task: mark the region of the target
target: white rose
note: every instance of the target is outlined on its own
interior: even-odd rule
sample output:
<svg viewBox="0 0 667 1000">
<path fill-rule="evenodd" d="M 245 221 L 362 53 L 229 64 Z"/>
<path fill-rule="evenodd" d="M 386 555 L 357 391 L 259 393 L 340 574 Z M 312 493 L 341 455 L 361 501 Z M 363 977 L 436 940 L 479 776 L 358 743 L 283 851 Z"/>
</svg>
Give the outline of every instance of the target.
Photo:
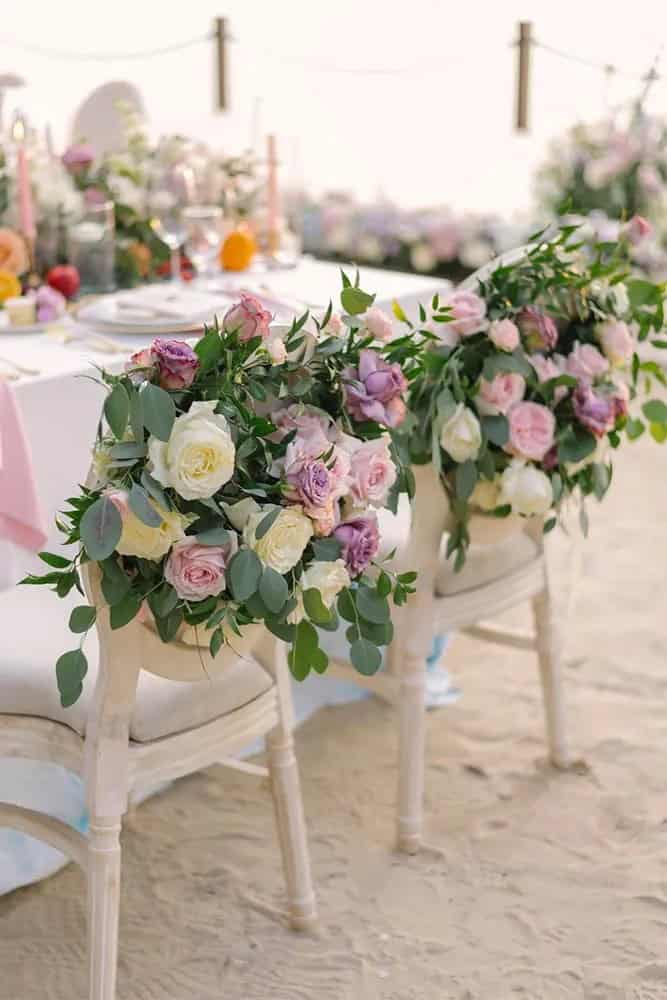
<svg viewBox="0 0 667 1000">
<path fill-rule="evenodd" d="M 491 511 L 500 505 L 499 497 L 500 491 L 500 477 L 498 476 L 492 481 L 481 479 L 478 480 L 469 499 L 470 504 L 484 511 Z"/>
<path fill-rule="evenodd" d="M 532 465 L 524 463 L 521 459 L 513 459 L 501 475 L 499 505 L 511 505 L 513 512 L 527 516 L 545 514 L 553 504 L 553 495 L 550 479 L 544 472 Z"/>
<path fill-rule="evenodd" d="M 343 560 L 339 559 L 331 562 L 318 561 L 311 564 L 301 577 L 300 592 L 297 601 L 297 606 L 290 615 L 290 623 L 296 624 L 302 620 L 304 616 L 302 593 L 307 590 L 314 589 L 319 592 L 322 602 L 326 608 L 331 609 L 340 591 L 349 586 L 351 581 Z"/>
<path fill-rule="evenodd" d="M 278 365 L 284 363 L 287 358 L 287 351 L 285 343 L 280 335 L 271 335 L 265 345 L 270 359 L 273 365 Z"/>
<path fill-rule="evenodd" d="M 147 445 L 152 474 L 162 485 L 174 488 L 181 497 L 187 500 L 211 498 L 232 476 L 234 471 L 235 448 L 225 417 L 215 413 L 216 401 L 193 403 L 189 412 L 176 419 L 168 442 L 163 442 L 151 436 Z"/>
<path fill-rule="evenodd" d="M 296 505 L 282 509 L 268 531 L 258 540 L 255 535 L 258 525 L 271 510 L 271 506 L 266 506 L 259 511 L 250 515 L 244 529 L 243 535 L 245 543 L 254 551 L 263 563 L 283 575 L 295 566 L 301 557 L 313 533 L 313 526 L 311 521 L 303 512 L 301 507 Z"/>
<path fill-rule="evenodd" d="M 460 463 L 477 458 L 481 446 L 482 438 L 480 424 L 475 414 L 462 403 L 457 405 L 456 409 L 451 417 L 446 421 L 441 430 L 440 441 L 441 446 L 451 457 L 455 462 Z"/>
</svg>

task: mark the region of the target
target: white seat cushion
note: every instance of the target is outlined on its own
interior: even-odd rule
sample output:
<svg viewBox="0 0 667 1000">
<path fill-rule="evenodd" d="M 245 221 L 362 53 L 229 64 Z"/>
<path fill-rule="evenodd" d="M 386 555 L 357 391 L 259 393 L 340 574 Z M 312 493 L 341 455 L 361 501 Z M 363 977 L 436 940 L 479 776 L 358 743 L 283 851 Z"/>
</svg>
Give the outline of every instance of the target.
<svg viewBox="0 0 667 1000">
<path fill-rule="evenodd" d="M 445 553 L 447 535 L 443 541 L 441 553 L 441 565 L 436 582 L 436 592 L 441 596 L 452 596 L 480 587 L 507 576 L 529 564 L 539 557 L 540 551 L 537 544 L 524 531 L 520 531 L 501 542 L 486 544 L 472 544 L 468 550 L 465 565 L 459 573 L 454 572 L 453 559 L 446 560 Z"/>
<path fill-rule="evenodd" d="M 72 607 L 85 602 L 79 595 L 63 600 L 42 587 L 17 587 L 0 595 L 0 713 L 36 716 L 64 723 L 83 735 L 96 679 L 98 660 L 97 638 L 93 628 L 84 647 L 89 665 L 82 696 L 74 706 L 64 709 L 60 704 L 54 665 L 60 653 L 77 646 L 77 638 L 68 630 L 68 619 Z M 252 701 L 270 689 L 273 683 L 271 677 L 251 658 L 230 658 L 230 662 L 215 679 L 192 683 L 168 680 L 144 671 L 140 673 L 135 711 L 132 719 L 130 735 L 133 740 L 145 742 L 196 727 L 220 717 Z"/>
</svg>

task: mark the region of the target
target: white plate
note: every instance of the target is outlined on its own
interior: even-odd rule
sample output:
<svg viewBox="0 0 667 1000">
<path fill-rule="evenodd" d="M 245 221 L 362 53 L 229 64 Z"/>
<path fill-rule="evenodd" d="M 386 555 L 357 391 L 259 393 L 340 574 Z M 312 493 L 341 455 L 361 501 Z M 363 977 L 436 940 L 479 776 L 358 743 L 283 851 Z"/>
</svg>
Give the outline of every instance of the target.
<svg viewBox="0 0 667 1000">
<path fill-rule="evenodd" d="M 83 306 L 76 314 L 76 319 L 87 326 L 118 334 L 167 333 L 183 333 L 201 330 L 204 324 L 212 322 L 215 315 L 221 316 L 233 301 L 228 296 L 185 290 L 174 290 L 168 287 L 153 286 L 136 290 L 107 295 Z"/>
</svg>

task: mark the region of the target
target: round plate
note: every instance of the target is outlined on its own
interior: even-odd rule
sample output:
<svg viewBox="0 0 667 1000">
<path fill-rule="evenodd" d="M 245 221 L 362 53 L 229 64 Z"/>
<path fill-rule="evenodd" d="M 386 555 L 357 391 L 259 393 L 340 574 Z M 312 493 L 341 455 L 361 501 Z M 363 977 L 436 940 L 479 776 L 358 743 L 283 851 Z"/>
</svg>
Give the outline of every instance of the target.
<svg viewBox="0 0 667 1000">
<path fill-rule="evenodd" d="M 10 323 L 0 325 L 0 336 L 7 334 L 27 334 L 44 333 L 62 326 L 63 322 L 66 317 L 57 320 L 26 325 L 14 325 Z"/>
</svg>

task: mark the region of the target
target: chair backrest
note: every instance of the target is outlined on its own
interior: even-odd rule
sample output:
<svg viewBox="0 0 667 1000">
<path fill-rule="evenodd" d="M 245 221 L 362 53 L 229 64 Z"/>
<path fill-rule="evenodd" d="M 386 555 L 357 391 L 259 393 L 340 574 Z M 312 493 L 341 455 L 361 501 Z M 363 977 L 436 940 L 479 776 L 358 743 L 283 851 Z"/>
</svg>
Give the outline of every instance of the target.
<svg viewBox="0 0 667 1000">
<path fill-rule="evenodd" d="M 99 158 L 105 154 L 121 151 L 125 146 L 125 132 L 122 114 L 119 109 L 119 103 L 130 106 L 143 116 L 145 112 L 144 102 L 138 89 L 132 83 L 121 81 L 112 81 L 97 88 L 83 101 L 75 113 L 70 131 L 70 141 L 74 143 L 85 142 L 91 145 Z"/>
</svg>

